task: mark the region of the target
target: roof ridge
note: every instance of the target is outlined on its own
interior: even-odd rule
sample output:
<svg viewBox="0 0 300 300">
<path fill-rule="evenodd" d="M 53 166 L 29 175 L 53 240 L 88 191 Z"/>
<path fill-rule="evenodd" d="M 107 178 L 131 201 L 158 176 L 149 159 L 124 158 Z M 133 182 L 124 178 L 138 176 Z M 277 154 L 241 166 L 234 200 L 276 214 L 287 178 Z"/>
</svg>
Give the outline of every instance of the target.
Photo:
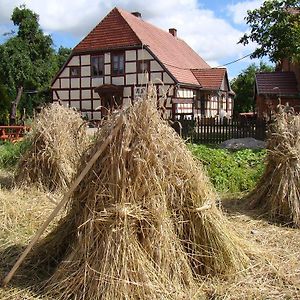
<svg viewBox="0 0 300 300">
<path fill-rule="evenodd" d="M 168 34 L 172 37 L 177 40 L 183 41 L 183 42 L 185 41 L 180 38 L 176 37 L 176 38 L 171 34 L 167 31 L 161 28 L 160 28 L 153 24 L 144 20 L 145 19 L 139 18 L 133 15 L 129 12 L 121 8 L 117 8 L 120 13 L 124 13 L 126 16 L 126 14 L 131 17 L 131 16 L 135 18 L 137 18 L 138 21 L 145 23 L 149 26 L 150 26 L 164 33 L 164 34 Z M 129 24 L 127 21 L 127 20 L 125 21 Z M 129 26 L 131 27 L 130 24 Z"/>
</svg>

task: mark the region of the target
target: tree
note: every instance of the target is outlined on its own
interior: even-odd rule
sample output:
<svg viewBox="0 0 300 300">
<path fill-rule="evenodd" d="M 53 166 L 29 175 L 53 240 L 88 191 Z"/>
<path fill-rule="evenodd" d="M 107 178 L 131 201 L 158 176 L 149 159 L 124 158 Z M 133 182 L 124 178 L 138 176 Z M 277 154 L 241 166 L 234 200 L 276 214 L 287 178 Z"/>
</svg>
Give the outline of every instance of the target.
<svg viewBox="0 0 300 300">
<path fill-rule="evenodd" d="M 245 19 L 251 30 L 242 37 L 239 42 L 246 46 L 250 41 L 258 43 L 258 45 L 251 57 L 254 58 L 260 58 L 264 56 L 269 56 L 270 60 L 276 63 L 285 58 L 300 61 L 300 4 L 299 0 L 266 0 L 260 8 L 248 12 L 248 15 Z"/>
<path fill-rule="evenodd" d="M 10 102 L 6 86 L 0 83 L 0 125 L 8 125 L 8 119 L 10 107 Z"/>
<path fill-rule="evenodd" d="M 17 108 L 21 100 L 25 98 L 23 95 L 23 90 L 36 91 L 41 91 L 46 88 L 49 88 L 50 81 L 57 70 L 57 61 L 55 52 L 52 46 L 53 44 L 51 37 L 44 34 L 39 25 L 38 20 L 38 15 L 33 12 L 23 5 L 14 9 L 11 19 L 18 28 L 17 34 L 0 46 L 0 80 L 7 86 L 9 95 L 13 100 L 11 106 L 11 111 L 10 115 L 11 123 L 15 123 Z M 40 99 L 41 103 L 46 99 Z"/>
<path fill-rule="evenodd" d="M 274 70 L 273 67 L 269 66 L 262 62 L 261 61 L 259 66 L 255 65 L 254 63 L 250 65 L 244 70 L 235 78 L 231 82 L 231 86 L 233 90 L 236 94 L 234 102 L 234 112 L 236 113 L 245 112 L 249 112 L 254 110 L 254 93 L 255 73 L 260 72 L 270 72 Z"/>
</svg>

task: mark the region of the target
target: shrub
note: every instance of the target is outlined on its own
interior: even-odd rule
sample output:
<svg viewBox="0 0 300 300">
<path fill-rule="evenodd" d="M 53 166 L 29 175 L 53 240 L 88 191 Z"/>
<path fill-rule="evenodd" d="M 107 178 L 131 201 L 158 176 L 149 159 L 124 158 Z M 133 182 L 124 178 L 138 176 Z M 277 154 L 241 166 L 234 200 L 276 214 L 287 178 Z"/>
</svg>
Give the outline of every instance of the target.
<svg viewBox="0 0 300 300">
<path fill-rule="evenodd" d="M 17 163 L 19 159 L 23 154 L 29 148 L 30 144 L 27 140 L 22 140 L 24 141 L 16 142 L 17 143 L 5 142 L 1 144 L 0 145 L 0 168 L 8 169 L 12 169 Z"/>
<path fill-rule="evenodd" d="M 219 149 L 203 145 L 190 144 L 189 147 L 194 155 L 202 162 L 206 169 L 211 180 L 218 192 L 230 192 L 232 193 L 248 191 L 252 189 L 262 174 L 264 169 L 264 164 L 265 150 L 255 150 L 247 149 L 235 151 L 231 151 L 223 149 Z"/>
</svg>

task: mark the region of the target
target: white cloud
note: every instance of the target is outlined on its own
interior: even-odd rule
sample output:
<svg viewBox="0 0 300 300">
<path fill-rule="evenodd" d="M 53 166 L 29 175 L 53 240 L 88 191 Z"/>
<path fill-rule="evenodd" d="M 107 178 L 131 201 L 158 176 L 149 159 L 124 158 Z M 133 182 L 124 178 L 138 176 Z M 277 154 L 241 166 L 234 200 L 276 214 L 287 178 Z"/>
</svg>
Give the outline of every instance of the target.
<svg viewBox="0 0 300 300">
<path fill-rule="evenodd" d="M 79 38 L 83 37 L 115 6 L 120 7 L 128 11 L 140 11 L 144 20 L 164 29 L 174 27 L 178 29 L 178 36 L 183 39 L 207 61 L 213 66 L 219 65 L 221 61 L 226 62 L 243 56 L 253 50 L 253 45 L 243 46 L 237 43 L 244 32 L 232 26 L 229 21 L 215 15 L 213 11 L 201 8 L 201 5 L 195 0 L 152 0 L 150 5 L 145 5 L 145 1 L 137 0 L 68 0 L 0 0 L 0 24 L 7 23 L 14 7 L 24 3 L 31 9 L 40 15 L 40 23 L 43 29 L 47 32 L 58 32 L 71 34 Z M 228 7 L 230 13 L 236 23 L 240 22 L 237 16 L 242 10 L 246 12 L 245 6 L 252 8 L 253 2 L 257 3 L 262 1 L 250 1 L 241 3 Z"/>
<path fill-rule="evenodd" d="M 249 10 L 253 10 L 260 7 L 264 1 L 265 0 L 251 0 L 249 1 L 242 1 L 232 5 L 228 5 L 227 8 L 230 15 L 232 17 L 235 24 L 245 24 L 245 18 L 247 15 L 247 11 Z"/>
</svg>

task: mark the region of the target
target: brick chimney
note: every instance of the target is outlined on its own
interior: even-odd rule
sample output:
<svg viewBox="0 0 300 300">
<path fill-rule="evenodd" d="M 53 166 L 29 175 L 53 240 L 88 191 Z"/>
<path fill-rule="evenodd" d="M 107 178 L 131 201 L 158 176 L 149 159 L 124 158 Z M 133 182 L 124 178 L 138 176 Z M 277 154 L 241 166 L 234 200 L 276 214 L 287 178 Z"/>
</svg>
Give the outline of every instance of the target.
<svg viewBox="0 0 300 300">
<path fill-rule="evenodd" d="M 131 12 L 131 14 L 138 18 L 142 18 L 142 16 L 140 12 Z"/>
<path fill-rule="evenodd" d="M 177 29 L 173 28 L 170 28 L 169 31 L 169 33 L 173 35 L 175 37 L 177 37 Z"/>
</svg>

